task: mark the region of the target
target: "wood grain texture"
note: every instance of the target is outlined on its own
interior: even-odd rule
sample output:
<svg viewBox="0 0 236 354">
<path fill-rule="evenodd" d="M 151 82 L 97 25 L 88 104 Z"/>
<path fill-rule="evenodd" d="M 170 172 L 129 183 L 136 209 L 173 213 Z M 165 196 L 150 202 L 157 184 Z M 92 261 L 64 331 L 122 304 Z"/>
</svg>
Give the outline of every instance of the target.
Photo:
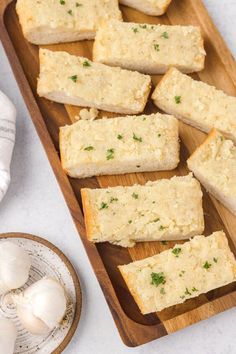
<svg viewBox="0 0 236 354">
<path fill-rule="evenodd" d="M 67 346 L 71 340 L 77 328 L 79 321 L 81 313 L 82 301 L 82 294 L 79 280 L 77 275 L 73 267 L 73 266 L 69 260 L 58 248 L 48 241 L 40 237 L 31 234 L 19 233 L 14 232 L 12 233 L 6 233 L 0 234 L 0 239 L 7 239 L 18 238 L 31 240 L 42 244 L 53 251 L 53 252 L 57 254 L 59 258 L 60 258 L 67 268 L 73 280 L 74 285 L 75 289 L 76 299 L 76 305 L 74 318 L 71 326 L 66 336 L 59 346 L 50 354 L 58 354 L 62 353 Z"/>
<path fill-rule="evenodd" d="M 60 164 L 58 142 L 58 132 L 60 126 L 74 122 L 74 116 L 79 113 L 80 108 L 54 103 L 37 96 L 36 91 L 37 78 L 39 70 L 38 63 L 38 47 L 30 44 L 23 37 L 15 11 L 15 2 L 10 0 L 0 0 L 0 36 L 35 126 L 62 191 L 92 265 L 105 296 L 123 341 L 129 346 L 137 346 L 178 330 L 236 305 L 236 285 L 232 284 L 210 292 L 195 299 L 191 299 L 182 305 L 174 306 L 159 313 L 145 316 L 141 315 L 133 299 L 125 285 L 116 265 L 126 264 L 133 260 L 137 260 L 152 255 L 173 246 L 173 241 L 165 245 L 158 242 L 150 242 L 137 244 L 134 248 L 127 250 L 106 243 L 94 245 L 88 242 L 86 238 L 81 203 L 80 188 L 85 187 L 94 188 L 121 185 L 143 184 L 147 181 L 175 175 L 187 175 L 186 159 L 205 138 L 205 134 L 181 122 L 180 126 L 181 148 L 181 162 L 175 171 L 167 172 L 143 173 L 118 176 L 105 176 L 80 180 L 68 178 L 63 171 Z M 236 67 L 232 56 L 211 20 L 200 0 L 174 0 L 163 17 L 151 17 L 129 8 L 122 6 L 122 13 L 125 21 L 144 22 L 154 24 L 158 23 L 169 24 L 200 25 L 203 34 L 207 53 L 205 70 L 192 76 L 213 85 L 229 94 L 236 96 Z M 216 200 L 204 191 L 205 232 L 206 236 L 215 231 L 223 229 L 227 234 L 232 251 L 236 254 L 236 218 Z M 74 43 L 53 45 L 44 47 L 53 50 L 64 50 L 70 53 L 92 58 L 92 40 Z M 147 114 L 157 111 L 150 99 L 145 110 Z M 152 76 L 153 86 L 160 80 L 161 76 Z M 107 116 L 113 118 L 115 114 L 100 112 L 100 117 Z"/>
</svg>

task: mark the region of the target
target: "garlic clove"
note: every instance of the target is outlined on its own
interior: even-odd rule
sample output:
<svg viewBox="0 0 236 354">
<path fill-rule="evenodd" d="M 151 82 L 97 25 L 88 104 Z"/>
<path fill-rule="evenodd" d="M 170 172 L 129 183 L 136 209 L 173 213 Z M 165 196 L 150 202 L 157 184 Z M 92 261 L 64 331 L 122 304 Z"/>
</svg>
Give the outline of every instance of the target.
<svg viewBox="0 0 236 354">
<path fill-rule="evenodd" d="M 0 353 L 7 354 L 12 354 L 14 353 L 14 349 L 15 343 L 17 337 L 17 333 L 15 325 L 10 320 L 6 319 L 0 319 Z"/>
<path fill-rule="evenodd" d="M 31 265 L 30 257 L 29 256 L 24 249 L 9 241 L 5 241 L 0 243 L 0 295 L 14 289 L 20 288 L 22 286 L 27 282 Z"/>
<path fill-rule="evenodd" d="M 33 334 L 43 334 L 48 333 L 60 324 L 66 312 L 67 300 L 64 289 L 58 281 L 50 278 L 43 278 L 26 289 L 22 294 L 14 296 L 14 301 L 17 306 L 17 312 L 20 320 L 26 329 Z"/>
</svg>

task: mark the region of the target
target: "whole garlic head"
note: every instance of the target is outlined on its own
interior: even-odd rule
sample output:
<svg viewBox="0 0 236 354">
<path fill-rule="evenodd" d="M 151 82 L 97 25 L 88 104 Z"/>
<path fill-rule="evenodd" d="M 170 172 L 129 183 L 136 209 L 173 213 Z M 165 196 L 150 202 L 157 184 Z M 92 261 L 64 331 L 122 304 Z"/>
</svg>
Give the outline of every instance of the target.
<svg viewBox="0 0 236 354">
<path fill-rule="evenodd" d="M 17 333 L 14 323 L 7 319 L 0 319 L 0 353 L 8 354 L 12 354 L 14 353 L 14 349 L 15 343 L 17 337 Z"/>
<path fill-rule="evenodd" d="M 29 272 L 31 265 L 30 257 L 22 247 L 20 247 L 13 243 L 8 241 L 3 241 L 5 242 L 0 242 L 0 295 L 5 293 L 11 290 L 19 288 L 24 285 L 27 281 L 29 276 Z"/>
<path fill-rule="evenodd" d="M 64 289 L 58 281 L 50 278 L 43 278 L 26 289 L 22 294 L 14 296 L 14 301 L 17 307 L 17 313 L 21 322 L 26 329 L 33 334 L 44 334 L 48 333 L 60 324 L 66 312 L 67 300 Z"/>
</svg>

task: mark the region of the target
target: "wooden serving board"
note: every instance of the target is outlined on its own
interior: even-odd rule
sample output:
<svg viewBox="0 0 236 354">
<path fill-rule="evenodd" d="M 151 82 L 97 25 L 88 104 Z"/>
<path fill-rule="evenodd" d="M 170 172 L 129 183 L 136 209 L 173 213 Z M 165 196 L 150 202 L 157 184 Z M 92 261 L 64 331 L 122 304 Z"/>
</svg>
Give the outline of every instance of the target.
<svg viewBox="0 0 236 354">
<path fill-rule="evenodd" d="M 163 172 L 131 174 L 120 176 L 105 176 L 80 180 L 68 178 L 61 168 L 59 156 L 58 137 L 59 127 L 71 123 L 74 119 L 74 115 L 79 113 L 79 108 L 50 102 L 37 96 L 36 89 L 37 77 L 39 72 L 38 53 L 38 47 L 30 44 L 23 37 L 15 11 L 15 1 L 9 0 L 0 0 L 0 36 L 36 129 L 43 144 L 51 164 L 92 265 L 109 306 L 123 341 L 129 346 L 137 346 L 176 331 L 232 307 L 236 305 L 236 285 L 232 284 L 210 292 L 195 299 L 190 299 L 186 303 L 172 307 L 159 313 L 143 316 L 139 310 L 123 281 L 116 265 L 126 264 L 133 260 L 137 260 L 157 253 L 173 246 L 172 241 L 165 245 L 160 242 L 144 243 L 137 244 L 134 248 L 127 250 L 107 243 L 94 245 L 86 240 L 80 192 L 81 187 L 103 187 L 121 185 L 143 184 L 147 181 L 175 175 L 183 175 L 187 174 L 186 160 L 189 155 L 205 139 L 205 134 L 185 124 L 180 123 L 181 151 L 181 162 L 175 171 Z M 145 23 L 152 23 L 194 25 L 199 25 L 203 32 L 207 54 L 205 70 L 198 74 L 194 74 L 193 77 L 214 85 L 229 94 L 236 96 L 236 69 L 235 62 L 200 0 L 173 0 L 166 15 L 159 17 L 151 17 L 126 7 L 121 6 L 124 20 Z M 218 202 L 204 192 L 204 205 L 206 229 L 204 234 L 208 235 L 214 231 L 223 229 L 227 233 L 232 251 L 236 254 L 236 218 Z M 92 41 L 84 41 L 75 43 L 54 45 L 46 47 L 53 50 L 65 50 L 72 54 L 82 55 L 92 60 Z M 144 113 L 157 112 L 150 99 Z M 153 76 L 154 86 L 160 80 L 160 76 Z M 100 116 L 114 117 L 114 115 L 101 112 Z"/>
</svg>

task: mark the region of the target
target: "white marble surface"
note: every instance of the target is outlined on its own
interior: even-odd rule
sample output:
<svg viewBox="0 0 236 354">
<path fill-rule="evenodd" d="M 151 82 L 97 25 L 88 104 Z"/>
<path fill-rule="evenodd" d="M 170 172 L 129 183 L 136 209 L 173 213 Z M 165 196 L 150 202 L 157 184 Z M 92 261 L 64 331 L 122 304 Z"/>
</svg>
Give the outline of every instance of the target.
<svg viewBox="0 0 236 354">
<path fill-rule="evenodd" d="M 153 353 L 168 354 L 236 354 L 236 309 L 233 309 L 183 330 L 146 345 L 133 349 L 125 347 L 121 341 L 110 313 L 81 243 L 78 235 L 38 137 L 32 123 L 14 79 L 8 62 L 1 46 L 0 47 L 0 87 L 14 102 L 18 110 L 17 127 L 17 137 L 12 166 L 12 182 L 8 193 L 0 207 L 0 232 L 20 231 L 36 234 L 48 239 L 64 251 L 71 259 L 80 277 L 83 290 L 83 308 L 81 320 L 77 331 L 71 343 L 64 353 L 69 354 L 108 354 L 112 352 L 116 354 L 149 354 Z M 236 58 L 236 0 L 204 0 L 215 22 Z"/>
</svg>

